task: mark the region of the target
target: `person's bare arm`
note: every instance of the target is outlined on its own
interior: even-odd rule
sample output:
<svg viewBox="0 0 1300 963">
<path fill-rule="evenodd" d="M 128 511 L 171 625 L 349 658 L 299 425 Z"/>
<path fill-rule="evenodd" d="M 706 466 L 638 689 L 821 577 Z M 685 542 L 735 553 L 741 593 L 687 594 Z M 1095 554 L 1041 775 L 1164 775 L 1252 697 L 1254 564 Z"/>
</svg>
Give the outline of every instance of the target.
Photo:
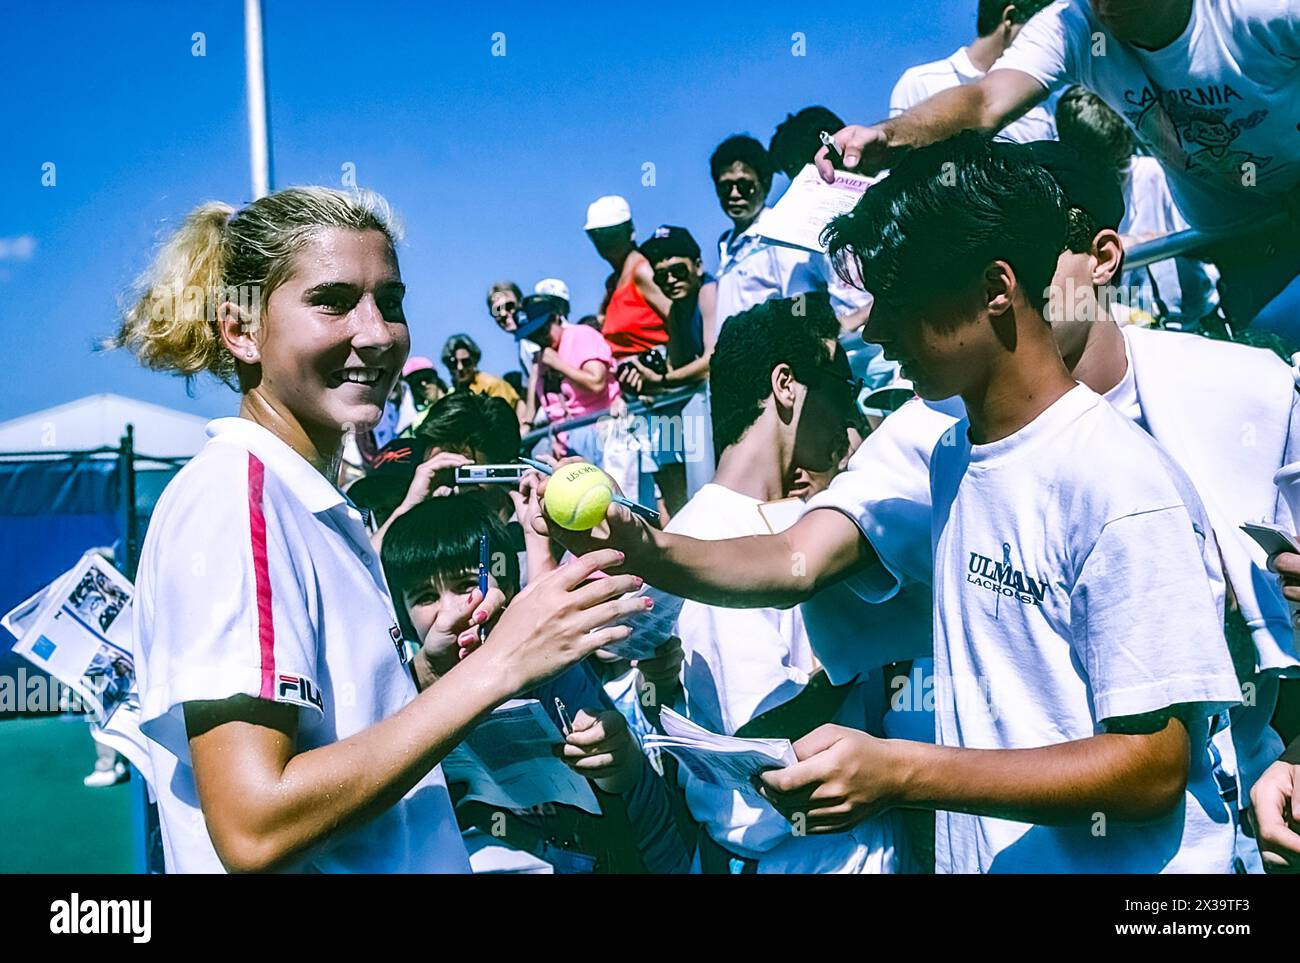
<svg viewBox="0 0 1300 963">
<path fill-rule="evenodd" d="M 705 604 L 739 608 L 788 607 L 804 601 L 829 584 L 878 561 L 873 548 L 852 520 L 836 510 L 820 509 L 807 513 L 788 529 L 778 534 L 717 540 L 702 540 L 656 530 L 615 502 L 608 510 L 605 525 L 591 532 L 570 532 L 548 525 L 544 511 L 533 519 L 534 527 L 578 553 L 604 546 L 617 548 L 626 555 L 623 570 L 633 572 L 664 591 Z M 540 488 L 544 505 L 545 481 Z"/>
<path fill-rule="evenodd" d="M 1151 733 L 1106 733 L 1066 743 L 1031 749 L 968 749 L 876 738 L 858 730 L 831 725 L 819 728 L 794 745 L 801 762 L 763 775 L 764 793 L 788 818 L 802 812 L 809 832 L 839 832 L 890 807 L 942 809 L 1048 825 L 1084 824 L 1098 814 L 1120 821 L 1144 822 L 1169 813 L 1184 796 L 1189 765 L 1189 738 L 1181 721 L 1172 717 Z"/>
<path fill-rule="evenodd" d="M 664 379 L 665 386 L 672 388 L 707 379 L 709 374 L 709 366 L 712 350 L 706 349 L 705 353 L 678 368 L 670 369 Z"/>
<path fill-rule="evenodd" d="M 531 428 L 536 419 L 540 387 L 540 363 L 535 363 L 530 370 L 523 410 L 520 416 L 521 424 L 525 431 Z"/>
<path fill-rule="evenodd" d="M 698 305 L 702 316 L 703 341 L 706 356 L 711 356 L 716 343 L 719 324 L 722 319 L 717 319 L 717 282 L 713 281 L 705 284 L 700 288 Z"/>
<path fill-rule="evenodd" d="M 940 91 L 894 118 L 869 126 L 848 126 L 835 134 L 836 147 L 844 158 L 845 169 L 874 174 L 888 167 L 900 152 L 948 138 L 964 130 L 980 131 L 991 135 L 1011 123 L 1046 98 L 1048 90 L 1030 75 L 1016 69 L 994 69 L 976 82 Z M 818 170 L 827 182 L 834 181 L 834 168 L 824 146 L 815 157 Z"/>
<path fill-rule="evenodd" d="M 554 349 L 547 348 L 543 352 L 541 359 L 547 366 L 557 371 L 560 375 L 589 392 L 598 392 L 604 389 L 610 375 L 609 366 L 603 361 L 592 359 L 583 363 L 581 367 L 576 367 L 565 362 Z"/>
<path fill-rule="evenodd" d="M 246 697 L 186 704 L 185 711 L 193 767 L 204 819 L 221 862 L 231 871 L 262 871 L 283 866 L 341 831 L 365 821 L 398 801 L 455 746 L 478 717 L 517 693 L 565 669 L 598 648 L 626 637 L 628 628 L 613 624 L 645 606 L 643 597 L 619 598 L 641 584 L 636 578 L 621 576 L 584 583 L 592 573 L 619 564 L 617 553 L 603 552 L 583 557 L 527 587 L 504 612 L 484 645 L 431 685 L 395 715 L 341 741 L 302 752 L 297 751 L 297 708 Z"/>
<path fill-rule="evenodd" d="M 189 703 L 184 707 L 191 754 L 204 817 L 215 848 L 225 867 L 234 873 L 271 871 L 339 832 L 365 822 L 396 803 L 459 742 L 475 719 L 511 695 L 488 673 L 476 672 L 468 660 L 445 676 L 397 714 L 345 740 L 305 752 L 297 753 L 297 708 L 243 696 L 221 701 Z"/>
<path fill-rule="evenodd" d="M 633 279 L 638 291 L 646 302 L 659 316 L 662 320 L 666 320 L 672 307 L 672 303 L 653 280 L 653 268 L 645 258 L 641 257 L 633 272 Z"/>
</svg>

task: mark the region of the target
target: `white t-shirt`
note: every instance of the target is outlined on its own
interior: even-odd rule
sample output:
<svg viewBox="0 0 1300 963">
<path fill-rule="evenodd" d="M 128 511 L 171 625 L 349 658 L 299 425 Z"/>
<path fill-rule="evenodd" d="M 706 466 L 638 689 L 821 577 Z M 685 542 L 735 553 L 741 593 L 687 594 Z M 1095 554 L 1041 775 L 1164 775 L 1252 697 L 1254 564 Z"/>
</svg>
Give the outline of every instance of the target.
<svg viewBox="0 0 1300 963">
<path fill-rule="evenodd" d="M 1108 721 L 1185 705 L 1192 751 L 1184 805 L 1162 818 L 1140 825 L 1117 822 L 1053 827 L 945 811 L 936 813 L 936 872 L 1231 872 L 1234 828 L 1214 782 L 1206 753 L 1208 717 L 1241 700 L 1222 631 L 1221 572 L 1213 532 L 1190 482 L 1154 441 L 1084 385 L 1076 386 L 1020 431 L 990 444 L 971 446 L 963 422 L 957 445 L 937 447 L 932 459 L 935 618 L 934 624 L 937 743 L 981 750 L 1035 748 L 1088 738 L 1106 731 Z"/>
<path fill-rule="evenodd" d="M 871 544 L 880 562 L 824 589 L 800 606 L 814 649 L 833 683 L 840 684 L 862 676 L 873 668 L 906 659 L 931 656 L 931 507 L 929 463 L 936 444 L 956 444 L 955 425 L 966 415 L 960 397 L 936 403 L 913 399 L 888 416 L 864 441 L 829 487 L 808 500 L 804 512 L 832 508 L 852 520 Z"/>
<path fill-rule="evenodd" d="M 943 90 L 972 83 L 986 75 L 976 67 L 964 46 L 945 59 L 908 68 L 902 75 L 891 93 L 889 110 L 890 117 L 894 117 Z M 1059 97 L 1059 93 L 1034 107 L 1023 116 L 1005 127 L 996 135 L 995 139 L 1018 143 L 1026 143 L 1043 140 L 1056 140 L 1055 103 Z"/>
<path fill-rule="evenodd" d="M 1146 149 L 1163 163 L 1177 206 L 1195 228 L 1214 229 L 1250 224 L 1279 210 L 1279 197 L 1294 188 L 1300 176 L 1300 0 L 1194 0 L 1190 20 L 1182 35 L 1162 50 L 1145 51 L 1116 40 L 1094 17 L 1089 0 L 1059 0 L 1032 17 L 991 70 L 1012 69 L 1028 74 L 1052 92 L 1070 84 L 1082 84 L 1127 119 Z"/>
<path fill-rule="evenodd" d="M 298 750 L 303 751 L 338 742 L 395 714 L 416 696 L 416 687 L 400 653 L 401 637 L 381 567 L 358 511 L 304 459 L 266 429 L 239 417 L 212 421 L 207 445 L 167 486 L 152 517 L 138 569 L 135 626 L 143 732 L 150 738 L 167 872 L 223 872 L 200 810 L 183 715 L 185 702 L 223 699 L 239 694 L 299 706 Z M 441 770 L 436 766 L 397 805 L 301 857 L 291 872 L 467 872 L 469 867 Z"/>
<path fill-rule="evenodd" d="M 719 242 L 719 265 L 717 275 L 717 299 L 715 313 L 720 328 L 728 318 L 772 298 L 786 298 L 815 291 L 826 291 L 837 316 L 849 314 L 872 303 L 872 295 L 845 283 L 838 277 L 827 255 L 799 248 L 773 243 L 761 236 L 761 225 L 771 208 L 764 208 L 752 224 L 738 236 L 733 237 L 733 229 L 724 233 Z"/>
<path fill-rule="evenodd" d="M 683 680 L 686 716 L 710 731 L 729 735 L 756 716 L 797 696 L 817 668 L 797 610 L 723 608 L 685 601 L 676 626 L 684 653 Z M 791 824 L 770 806 L 753 804 L 738 792 L 728 792 L 701 782 L 683 768 L 679 771 L 692 815 L 717 842 L 735 854 L 757 860 L 759 873 L 884 873 L 896 871 L 891 816 L 867 820 L 846 833 L 794 837 Z M 704 486 L 671 520 L 666 531 L 708 540 L 771 534 L 756 500 L 712 482 Z M 865 730 L 868 711 L 866 686 L 855 686 L 834 721 Z"/>
<path fill-rule="evenodd" d="M 1136 289 L 1131 305 L 1153 313 L 1157 293 L 1173 317 L 1195 322 L 1209 314 L 1219 303 L 1216 287 L 1220 272 L 1214 265 L 1188 258 L 1181 257 L 1159 261 L 1147 267 L 1123 272 L 1121 284 L 1128 290 Z M 1184 230 L 1189 226 L 1174 203 L 1163 167 L 1154 157 L 1138 155 L 1133 157 L 1124 181 L 1125 215 L 1119 227 L 1119 233 L 1140 238 L 1150 235 L 1161 237 Z"/>
</svg>

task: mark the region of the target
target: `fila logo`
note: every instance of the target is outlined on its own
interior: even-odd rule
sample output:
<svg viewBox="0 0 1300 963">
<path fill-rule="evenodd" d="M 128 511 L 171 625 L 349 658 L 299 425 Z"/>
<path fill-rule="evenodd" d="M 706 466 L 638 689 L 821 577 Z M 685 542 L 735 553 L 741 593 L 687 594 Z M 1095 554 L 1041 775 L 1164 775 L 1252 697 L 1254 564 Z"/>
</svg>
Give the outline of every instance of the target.
<svg viewBox="0 0 1300 963">
<path fill-rule="evenodd" d="M 323 698 L 319 690 L 305 677 L 281 673 L 278 677 L 278 700 L 305 706 L 312 706 L 324 712 Z"/>
</svg>

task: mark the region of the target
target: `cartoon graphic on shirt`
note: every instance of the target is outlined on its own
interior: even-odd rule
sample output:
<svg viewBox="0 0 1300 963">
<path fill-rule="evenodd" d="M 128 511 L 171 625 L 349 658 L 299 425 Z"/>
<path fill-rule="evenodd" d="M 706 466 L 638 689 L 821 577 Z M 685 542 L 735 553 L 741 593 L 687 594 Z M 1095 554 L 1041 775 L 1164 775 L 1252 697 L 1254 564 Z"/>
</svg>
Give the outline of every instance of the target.
<svg viewBox="0 0 1300 963">
<path fill-rule="evenodd" d="M 1125 90 L 1125 115 L 1148 150 L 1179 169 L 1210 178 L 1222 179 L 1238 186 L 1248 163 L 1258 175 L 1273 163 L 1275 157 L 1256 155 L 1249 150 L 1233 149 L 1233 143 L 1246 131 L 1257 127 L 1267 119 L 1270 111 L 1260 108 L 1242 117 L 1233 118 L 1233 103 L 1244 99 L 1230 84 L 1156 91 L 1147 86 L 1140 91 Z"/>
</svg>

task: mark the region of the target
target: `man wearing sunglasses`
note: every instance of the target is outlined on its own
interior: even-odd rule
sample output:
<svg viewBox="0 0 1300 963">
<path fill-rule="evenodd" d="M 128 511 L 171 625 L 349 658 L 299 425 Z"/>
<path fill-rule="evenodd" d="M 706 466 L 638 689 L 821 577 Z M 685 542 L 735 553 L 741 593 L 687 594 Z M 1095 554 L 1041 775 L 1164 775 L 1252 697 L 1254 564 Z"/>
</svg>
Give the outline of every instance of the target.
<svg viewBox="0 0 1300 963">
<path fill-rule="evenodd" d="M 702 388 L 709 375 L 709 359 L 715 338 L 714 315 L 717 283 L 702 268 L 700 247 L 686 228 L 661 224 L 639 248 L 652 268 L 654 284 L 671 303 L 665 323 L 668 333 L 666 370 L 657 370 L 634 355 L 619 366 L 620 383 L 629 393 L 646 396 L 694 385 Z M 656 409 L 650 419 L 652 452 L 657 467 L 656 478 L 670 515 L 680 509 L 688 498 L 713 476 L 714 460 L 707 391 L 700 390 L 687 401 Z"/>
<path fill-rule="evenodd" d="M 748 135 L 735 135 L 722 142 L 710 158 L 710 170 L 720 206 L 734 226 L 720 236 L 716 317 L 719 327 L 730 317 L 773 297 L 788 298 L 815 291 L 827 293 L 844 332 L 858 329 L 865 322 L 872 296 L 841 281 L 824 254 L 772 243 L 762 236 L 762 223 L 767 213 L 766 201 L 772 184 L 774 164 L 765 146 Z"/>
</svg>

